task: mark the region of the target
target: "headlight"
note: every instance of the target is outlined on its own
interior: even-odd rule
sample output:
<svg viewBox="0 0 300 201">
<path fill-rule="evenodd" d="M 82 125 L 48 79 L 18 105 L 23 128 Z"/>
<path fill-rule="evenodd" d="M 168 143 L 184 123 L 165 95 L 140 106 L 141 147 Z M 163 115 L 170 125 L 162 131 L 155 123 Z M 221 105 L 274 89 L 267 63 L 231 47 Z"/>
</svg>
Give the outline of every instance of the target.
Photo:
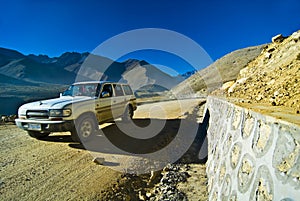
<svg viewBox="0 0 300 201">
<path fill-rule="evenodd" d="M 26 116 L 26 109 L 19 108 L 18 113 L 19 116 Z"/>
<path fill-rule="evenodd" d="M 63 110 L 59 109 L 54 109 L 49 111 L 49 116 L 52 117 L 66 117 L 70 116 L 72 112 L 71 109 L 61 109 Z"/>
</svg>

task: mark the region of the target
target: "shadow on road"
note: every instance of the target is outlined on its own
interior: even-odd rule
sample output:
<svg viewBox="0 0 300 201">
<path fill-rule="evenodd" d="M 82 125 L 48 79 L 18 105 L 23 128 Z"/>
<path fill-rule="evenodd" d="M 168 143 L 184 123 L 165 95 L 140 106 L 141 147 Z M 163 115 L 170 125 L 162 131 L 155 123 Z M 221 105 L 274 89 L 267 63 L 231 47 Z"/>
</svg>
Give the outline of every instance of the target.
<svg viewBox="0 0 300 201">
<path fill-rule="evenodd" d="M 45 141 L 69 143 L 70 147 L 78 149 L 85 149 L 94 153 L 99 153 L 113 156 L 114 157 L 119 155 L 126 156 L 140 156 L 154 158 L 159 158 L 161 157 L 167 161 L 182 163 L 205 163 L 207 159 L 207 142 L 206 138 L 209 118 L 209 112 L 207 111 L 202 123 L 198 123 L 193 119 L 170 119 L 166 120 L 162 119 L 135 119 L 130 123 L 115 122 L 101 129 L 88 141 L 81 144 L 73 142 L 70 135 L 55 135 L 49 136 L 43 139 Z M 114 166 L 115 162 L 111 161 L 111 165 Z"/>
<path fill-rule="evenodd" d="M 184 163 L 205 163 L 207 159 L 207 144 L 206 137 L 208 125 L 209 115 L 207 113 L 202 123 L 197 123 L 196 121 L 188 119 L 170 119 L 166 120 L 158 119 L 135 119 L 132 124 L 126 124 L 118 122 L 110 125 L 104 128 L 97 133 L 92 140 L 84 143 L 83 144 L 86 149 L 93 152 L 120 155 L 142 155 L 145 157 L 160 157 L 171 161 L 177 157 L 177 162 Z M 70 144 L 71 147 L 78 148 L 78 144 Z M 161 156 L 163 155 L 169 155 L 167 156 Z"/>
<path fill-rule="evenodd" d="M 44 138 L 40 139 L 40 140 L 52 142 L 56 142 L 69 143 L 73 143 L 73 141 L 71 137 L 71 135 L 52 135 L 48 136 Z"/>
</svg>

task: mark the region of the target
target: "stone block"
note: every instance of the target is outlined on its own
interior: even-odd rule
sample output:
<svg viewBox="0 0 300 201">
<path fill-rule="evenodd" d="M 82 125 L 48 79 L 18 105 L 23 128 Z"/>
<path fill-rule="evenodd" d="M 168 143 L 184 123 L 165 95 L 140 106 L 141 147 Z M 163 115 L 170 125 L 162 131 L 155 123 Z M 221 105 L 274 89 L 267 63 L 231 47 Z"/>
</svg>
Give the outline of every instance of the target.
<svg viewBox="0 0 300 201">
<path fill-rule="evenodd" d="M 256 132 L 254 133 L 253 142 L 253 150 L 257 157 L 261 157 L 267 152 L 270 147 L 272 143 L 272 140 L 274 135 L 272 135 L 272 126 L 268 124 L 261 120 L 259 120 Z"/>
<path fill-rule="evenodd" d="M 255 171 L 255 161 L 249 154 L 245 154 L 242 159 L 242 161 L 238 171 L 238 189 L 241 193 L 245 193 L 250 187 L 250 185 L 253 179 Z"/>
</svg>

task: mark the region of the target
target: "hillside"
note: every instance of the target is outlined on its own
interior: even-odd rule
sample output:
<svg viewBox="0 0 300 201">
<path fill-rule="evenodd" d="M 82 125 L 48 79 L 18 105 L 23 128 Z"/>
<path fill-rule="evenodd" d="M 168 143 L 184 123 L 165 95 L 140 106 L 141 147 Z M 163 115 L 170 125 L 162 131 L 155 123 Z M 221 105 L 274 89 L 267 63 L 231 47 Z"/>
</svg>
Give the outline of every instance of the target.
<svg viewBox="0 0 300 201">
<path fill-rule="evenodd" d="M 64 69 L 59 67 L 52 64 L 47 64 L 39 63 L 26 57 L 25 58 L 19 59 L 14 60 L 5 65 L 0 68 L 0 73 L 9 77 L 10 77 L 23 81 L 35 83 L 46 83 L 61 84 L 65 84 L 72 83 L 74 80 L 77 74 L 69 72 Z"/>
<path fill-rule="evenodd" d="M 221 87 L 223 83 L 234 80 L 236 80 L 238 74 L 240 70 L 244 68 L 247 64 L 259 55 L 266 45 L 260 45 L 258 46 L 250 47 L 234 51 L 224 56 L 216 61 L 212 64 L 205 68 L 199 71 L 172 89 L 172 93 L 179 95 L 190 95 L 185 93 L 192 91 L 199 95 L 206 95 L 210 92 Z"/>
<path fill-rule="evenodd" d="M 228 97 L 232 97 L 242 99 L 245 101 L 243 102 L 266 104 L 270 106 L 283 106 L 288 108 L 292 108 L 295 113 L 299 114 L 300 108 L 300 30 L 288 37 L 284 37 L 280 35 L 272 38 L 273 43 L 269 44 L 257 58 L 247 65 L 247 67 L 241 70 L 237 81 L 228 89 L 227 93 Z"/>
<path fill-rule="evenodd" d="M 9 84 L 14 85 L 29 86 L 35 85 L 32 83 L 28 82 L 13 78 L 14 77 L 5 76 L 7 75 L 0 74 L 0 83 L 5 85 Z"/>
<path fill-rule="evenodd" d="M 25 57 L 24 55 L 14 50 L 7 49 L 3 48 L 0 47 L 0 66 L 6 65 L 7 64 L 11 61 L 17 59 L 21 59 Z"/>
<path fill-rule="evenodd" d="M 130 84 L 134 91 L 142 87 L 150 85 L 152 86 L 154 85 L 162 87 L 166 89 L 170 89 L 175 86 L 182 81 L 183 81 L 183 77 L 173 77 L 163 72 L 154 66 L 150 64 L 145 61 L 138 61 L 132 62 L 130 61 L 131 64 L 129 68 L 127 68 L 122 77 L 125 80 Z M 138 79 L 132 79 L 136 77 L 140 78 Z M 128 61 L 125 62 L 128 63 Z"/>
</svg>

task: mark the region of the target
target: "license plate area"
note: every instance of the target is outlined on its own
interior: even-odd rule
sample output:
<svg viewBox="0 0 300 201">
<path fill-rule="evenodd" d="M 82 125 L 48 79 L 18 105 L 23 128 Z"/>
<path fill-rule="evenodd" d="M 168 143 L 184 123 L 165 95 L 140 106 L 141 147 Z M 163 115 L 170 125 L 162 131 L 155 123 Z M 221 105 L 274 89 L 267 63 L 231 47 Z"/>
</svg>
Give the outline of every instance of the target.
<svg viewBox="0 0 300 201">
<path fill-rule="evenodd" d="M 28 130 L 39 131 L 41 131 L 41 124 L 39 124 L 29 123 L 28 126 Z"/>
</svg>

